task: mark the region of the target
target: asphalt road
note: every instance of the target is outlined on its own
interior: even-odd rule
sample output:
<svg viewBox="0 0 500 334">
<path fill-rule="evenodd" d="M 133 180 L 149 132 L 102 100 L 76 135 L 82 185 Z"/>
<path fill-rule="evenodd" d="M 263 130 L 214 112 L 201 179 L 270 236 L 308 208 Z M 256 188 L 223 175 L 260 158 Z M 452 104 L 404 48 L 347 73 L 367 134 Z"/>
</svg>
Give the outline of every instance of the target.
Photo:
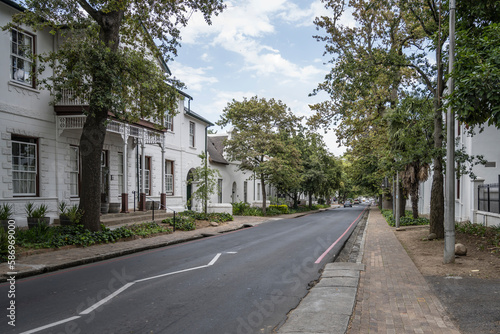
<svg viewBox="0 0 500 334">
<path fill-rule="evenodd" d="M 462 333 L 489 334 L 500 333 L 500 280 L 488 279 L 488 280 L 469 277 L 447 277 L 425 276 L 426 280 L 444 305 L 451 317 Z"/>
<path fill-rule="evenodd" d="M 286 319 L 286 314 L 297 305 L 306 294 L 308 286 L 319 278 L 321 270 L 327 262 L 331 262 L 355 226 L 354 222 L 366 207 L 357 205 L 352 208 L 340 208 L 293 219 L 279 220 L 238 231 L 92 264 L 17 281 L 15 302 L 16 328 L 9 326 L 7 303 L 8 284 L 0 284 L 0 309 L 7 314 L 1 316 L 0 333 L 201 333 L 205 334 L 244 333 L 268 333 Z M 343 235 L 342 239 L 334 244 Z"/>
</svg>

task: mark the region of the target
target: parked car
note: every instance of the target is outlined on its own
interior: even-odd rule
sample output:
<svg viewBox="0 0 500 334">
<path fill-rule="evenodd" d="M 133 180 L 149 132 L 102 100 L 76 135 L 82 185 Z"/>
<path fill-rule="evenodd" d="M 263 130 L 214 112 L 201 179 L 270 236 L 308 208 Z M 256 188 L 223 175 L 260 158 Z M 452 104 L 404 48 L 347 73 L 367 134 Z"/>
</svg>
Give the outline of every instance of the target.
<svg viewBox="0 0 500 334">
<path fill-rule="evenodd" d="M 352 207 L 352 205 L 350 201 L 348 200 L 344 202 L 344 207 Z"/>
</svg>

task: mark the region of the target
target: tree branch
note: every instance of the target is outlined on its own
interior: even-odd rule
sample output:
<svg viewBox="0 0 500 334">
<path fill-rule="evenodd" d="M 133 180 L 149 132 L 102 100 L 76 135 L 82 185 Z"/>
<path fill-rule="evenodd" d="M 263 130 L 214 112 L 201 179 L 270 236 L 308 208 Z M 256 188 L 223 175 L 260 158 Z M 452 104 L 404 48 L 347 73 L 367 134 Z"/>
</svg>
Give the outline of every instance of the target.
<svg viewBox="0 0 500 334">
<path fill-rule="evenodd" d="M 86 0 L 77 0 L 77 1 L 80 5 L 96 22 L 100 23 L 102 18 L 102 14 L 94 9 Z"/>
</svg>

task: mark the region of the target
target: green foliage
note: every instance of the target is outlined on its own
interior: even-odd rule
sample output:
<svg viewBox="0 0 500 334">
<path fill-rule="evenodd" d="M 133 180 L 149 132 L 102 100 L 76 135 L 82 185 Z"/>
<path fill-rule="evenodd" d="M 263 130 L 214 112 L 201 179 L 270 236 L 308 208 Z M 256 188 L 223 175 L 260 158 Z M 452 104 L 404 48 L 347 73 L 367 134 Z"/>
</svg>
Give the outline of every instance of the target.
<svg viewBox="0 0 500 334">
<path fill-rule="evenodd" d="M 416 219 L 412 217 L 412 211 L 406 210 L 405 212 L 405 216 L 401 217 L 400 220 L 400 226 L 404 226 L 425 225 L 429 225 L 429 220 L 426 218 L 421 217 L 417 218 Z M 387 209 L 383 209 L 382 213 L 386 220 L 389 225 L 390 226 L 395 227 L 395 219 L 394 219 L 392 210 Z"/>
<path fill-rule="evenodd" d="M 0 220 L 7 220 L 11 219 L 14 212 L 13 213 L 13 208 L 11 204 L 7 203 L 5 203 L 0 206 Z"/>
<path fill-rule="evenodd" d="M 146 222 L 148 223 L 136 224 L 129 226 L 127 226 L 128 231 L 129 230 L 135 235 L 143 237 L 149 236 L 161 233 L 170 233 L 173 231 L 170 229 L 165 227 L 158 224 L 154 222 Z"/>
<path fill-rule="evenodd" d="M 244 215 L 243 213 L 250 208 L 250 204 L 249 204 L 245 202 L 241 201 L 242 202 L 238 202 L 232 203 L 233 211 L 233 215 Z"/>
<path fill-rule="evenodd" d="M 455 227 L 457 232 L 477 236 L 487 240 L 490 245 L 496 248 L 496 252 L 500 252 L 500 226 L 493 226 L 487 227 L 481 224 L 474 223 L 468 222 L 463 223 L 457 223 Z"/>
<path fill-rule="evenodd" d="M 196 229 L 195 218 L 191 216 L 185 215 L 179 215 L 175 217 L 175 222 L 173 217 L 162 220 L 162 223 L 167 224 L 171 225 L 169 226 L 174 226 L 175 230 L 189 231 L 194 230 Z"/>
<path fill-rule="evenodd" d="M 233 216 L 231 214 L 227 213 L 209 213 L 205 214 L 204 212 L 199 213 L 191 210 L 185 210 L 187 211 L 180 212 L 178 215 L 182 217 L 190 217 L 196 220 L 205 220 L 213 222 L 217 222 L 219 223 L 233 220 Z"/>
<path fill-rule="evenodd" d="M 135 235 L 140 236 L 146 236 L 159 233 L 171 233 L 171 230 L 153 222 L 129 226 L 125 226 L 112 230 L 101 225 L 101 231 L 92 232 L 81 225 L 67 226 L 51 226 L 40 224 L 30 229 L 16 229 L 16 245 L 27 248 L 57 248 L 68 245 L 87 246 L 104 243 L 112 243 L 122 239 L 131 237 Z"/>
<path fill-rule="evenodd" d="M 458 119 L 472 127 L 477 126 L 483 127 L 483 123 L 500 128 L 500 60 L 498 56 L 500 52 L 500 10 L 497 0 L 485 0 L 481 1 L 457 1 L 456 54 L 453 75 L 455 85 L 451 100 L 452 108 L 456 112 Z"/>
<path fill-rule="evenodd" d="M 25 211 L 27 215 L 28 218 L 43 218 L 48 210 L 48 206 L 44 204 L 41 204 L 37 206 L 35 205 L 31 202 L 27 202 L 25 205 Z"/>
<path fill-rule="evenodd" d="M 224 127 L 231 124 L 233 128 L 230 139 L 225 142 L 225 149 L 232 161 L 240 161 L 239 169 L 254 173 L 264 189 L 265 183 L 273 176 L 283 181 L 286 173 L 295 173 L 300 165 L 300 155 L 297 149 L 284 140 L 286 134 L 294 132 L 301 119 L 295 116 L 282 101 L 278 100 L 260 98 L 256 96 L 249 99 L 245 98 L 241 101 L 234 100 L 226 106 L 217 125 Z M 266 212 L 266 193 L 263 192 L 262 212 Z"/>
<path fill-rule="evenodd" d="M 263 216 L 262 208 L 252 207 L 248 206 L 250 207 L 246 207 L 243 212 L 240 213 L 240 215 L 245 216 Z"/>
<path fill-rule="evenodd" d="M 194 169 L 193 178 L 188 182 L 191 184 L 195 183 L 197 185 L 196 189 L 192 194 L 192 198 L 201 201 L 203 209 L 203 212 L 206 212 L 206 205 L 212 194 L 217 193 L 218 189 L 218 180 L 221 176 L 219 170 L 208 167 L 206 154 L 203 153 L 198 156 L 201 160 L 201 164 Z"/>
<path fill-rule="evenodd" d="M 271 205 L 270 204 L 269 209 L 277 209 L 280 213 L 281 214 L 288 214 L 289 210 L 287 205 Z"/>
<path fill-rule="evenodd" d="M 83 210 L 79 209 L 80 208 L 76 205 L 72 205 L 67 211 L 66 214 L 72 223 L 76 225 L 79 224 L 83 216 Z"/>
</svg>

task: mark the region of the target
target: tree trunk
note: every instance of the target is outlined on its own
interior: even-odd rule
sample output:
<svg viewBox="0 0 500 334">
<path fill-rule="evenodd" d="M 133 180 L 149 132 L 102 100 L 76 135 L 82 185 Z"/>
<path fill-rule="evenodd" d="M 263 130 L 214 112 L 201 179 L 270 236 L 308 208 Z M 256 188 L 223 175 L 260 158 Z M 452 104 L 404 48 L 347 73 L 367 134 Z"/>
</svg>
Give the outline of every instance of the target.
<svg viewBox="0 0 500 334">
<path fill-rule="evenodd" d="M 400 218 L 405 216 L 406 214 L 406 209 L 405 211 L 406 205 L 406 199 L 404 193 L 402 182 L 400 182 L 399 185 L 399 192 L 398 196 L 399 200 L 398 206 L 399 204 L 399 216 Z"/>
<path fill-rule="evenodd" d="M 441 54 L 441 41 L 438 39 L 438 46 L 436 51 L 437 75 L 437 85 L 434 100 L 434 132 L 433 136 L 434 140 L 435 156 L 433 159 L 433 179 L 431 191 L 430 224 L 430 233 L 435 233 L 438 238 L 444 238 L 444 195 L 443 164 L 441 152 L 443 144 L 443 121 L 441 109 L 441 98 L 443 90 L 443 74 Z"/>
<path fill-rule="evenodd" d="M 123 16 L 123 11 L 116 11 L 101 15 L 97 15 L 97 20 L 100 26 L 100 40 L 111 51 L 102 53 L 102 61 L 94 63 L 92 79 L 92 90 L 90 96 L 89 109 L 80 140 L 80 150 L 82 158 L 82 183 L 80 201 L 80 208 L 83 212 L 82 223 L 84 227 L 92 231 L 97 231 L 101 229 L 100 222 L 101 186 L 102 182 L 101 175 L 101 154 L 103 149 L 106 132 L 105 123 L 108 117 L 108 112 L 112 105 L 112 95 L 113 79 L 108 73 L 118 73 L 118 69 L 112 69 L 116 65 L 113 54 L 117 52 L 119 43 L 119 30 Z"/>
<path fill-rule="evenodd" d="M 88 116 L 82 131 L 80 142 L 80 150 L 82 158 L 82 180 L 80 200 L 80 208 L 83 212 L 83 216 L 81 222 L 86 228 L 92 231 L 100 231 L 101 186 L 102 182 L 101 177 L 101 157 L 106 131 L 103 120 Z"/>
<path fill-rule="evenodd" d="M 415 219 L 417 219 L 419 215 L 418 214 L 418 206 L 419 196 L 418 192 L 419 188 L 418 180 L 416 184 L 415 182 L 412 186 L 411 192 L 410 197 L 411 195 L 412 213 L 412 217 Z"/>
<path fill-rule="evenodd" d="M 312 209 L 312 194 L 313 193 L 309 192 L 308 196 L 309 204 L 308 202 L 309 206 L 309 209 Z"/>
<path fill-rule="evenodd" d="M 298 193 L 294 193 L 293 197 L 294 205 L 293 203 L 293 208 L 296 209 L 298 208 Z"/>
<path fill-rule="evenodd" d="M 266 213 L 266 205 L 267 197 L 265 187 L 265 182 L 264 175 L 261 175 L 261 182 L 262 200 L 263 200 L 262 207 L 262 211 L 265 216 Z"/>
</svg>

